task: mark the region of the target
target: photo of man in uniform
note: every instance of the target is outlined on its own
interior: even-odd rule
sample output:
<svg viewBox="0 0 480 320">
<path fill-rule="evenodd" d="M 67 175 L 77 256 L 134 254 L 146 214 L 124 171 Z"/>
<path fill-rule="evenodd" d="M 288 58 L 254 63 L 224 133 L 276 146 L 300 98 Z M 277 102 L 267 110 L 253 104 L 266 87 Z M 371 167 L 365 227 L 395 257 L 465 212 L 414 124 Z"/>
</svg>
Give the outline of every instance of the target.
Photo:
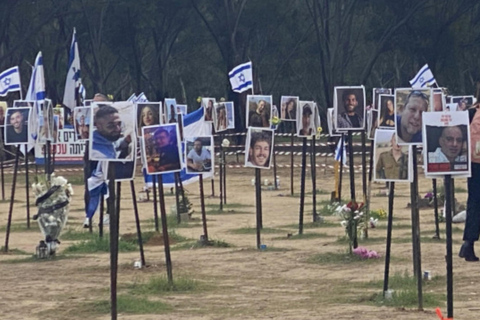
<svg viewBox="0 0 480 320">
<path fill-rule="evenodd" d="M 399 146 L 396 140 L 396 136 L 394 132 L 390 131 L 382 130 L 378 130 L 381 135 L 383 131 L 387 133 L 385 134 L 391 135 L 390 144 L 390 150 L 384 151 L 380 153 L 376 161 L 375 169 L 376 177 L 375 175 L 376 180 L 408 180 L 408 154 L 403 151 L 401 146 Z M 376 135 L 376 139 L 378 139 L 378 135 Z"/>
</svg>

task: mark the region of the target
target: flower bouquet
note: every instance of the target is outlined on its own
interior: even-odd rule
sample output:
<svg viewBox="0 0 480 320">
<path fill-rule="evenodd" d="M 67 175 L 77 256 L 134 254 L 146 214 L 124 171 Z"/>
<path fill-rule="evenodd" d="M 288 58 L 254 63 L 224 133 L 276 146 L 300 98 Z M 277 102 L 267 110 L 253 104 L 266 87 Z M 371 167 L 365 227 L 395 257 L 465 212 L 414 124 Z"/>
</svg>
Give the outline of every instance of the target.
<svg viewBox="0 0 480 320">
<path fill-rule="evenodd" d="M 349 241 L 349 252 L 352 253 L 353 249 L 357 248 L 358 244 L 358 229 L 362 232 L 364 231 L 366 226 L 365 222 L 365 218 L 363 210 L 365 204 L 352 201 L 347 204 L 340 207 L 336 210 L 336 215 L 340 216 L 344 220 L 340 223 L 344 228 Z"/>
<path fill-rule="evenodd" d="M 39 247 L 37 247 L 37 253 L 39 248 L 44 248 L 46 252 L 46 256 L 40 256 L 44 258 L 55 255 L 57 243 L 59 244 L 58 238 L 67 221 L 71 196 L 73 195 L 73 190 L 71 186 L 65 178 L 61 176 L 56 177 L 52 173 L 50 181 L 38 181 L 32 185 L 33 192 L 36 198 L 36 204 L 38 207 L 38 213 L 32 217 L 38 221 L 39 226 L 45 240 L 40 241 Z"/>
</svg>

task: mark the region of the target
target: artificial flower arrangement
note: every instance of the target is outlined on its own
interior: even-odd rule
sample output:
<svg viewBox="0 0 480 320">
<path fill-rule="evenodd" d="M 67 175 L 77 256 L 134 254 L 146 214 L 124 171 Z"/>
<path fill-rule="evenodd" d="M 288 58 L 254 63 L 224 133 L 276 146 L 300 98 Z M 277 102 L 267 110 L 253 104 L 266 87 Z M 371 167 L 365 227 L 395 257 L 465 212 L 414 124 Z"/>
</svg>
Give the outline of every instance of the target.
<svg viewBox="0 0 480 320">
<path fill-rule="evenodd" d="M 49 257 L 55 255 L 57 243 L 59 244 L 58 238 L 67 221 L 70 202 L 73 191 L 71 184 L 63 177 L 52 174 L 49 181 L 46 179 L 41 179 L 36 178 L 36 183 L 32 184 L 33 192 L 36 198 L 36 204 L 38 207 L 38 213 L 32 217 L 37 220 L 41 231 L 45 239 L 40 242 L 40 247 L 45 247 Z"/>
</svg>

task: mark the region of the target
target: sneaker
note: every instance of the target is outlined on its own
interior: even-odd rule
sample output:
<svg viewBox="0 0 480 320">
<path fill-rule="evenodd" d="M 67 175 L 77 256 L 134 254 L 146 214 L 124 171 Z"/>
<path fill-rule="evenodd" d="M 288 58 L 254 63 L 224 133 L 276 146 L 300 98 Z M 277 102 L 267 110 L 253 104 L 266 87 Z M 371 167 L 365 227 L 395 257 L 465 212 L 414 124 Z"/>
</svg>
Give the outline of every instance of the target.
<svg viewBox="0 0 480 320">
<path fill-rule="evenodd" d="M 104 215 L 103 220 L 103 224 L 104 226 L 109 225 L 110 219 L 109 220 L 109 215 Z"/>
<path fill-rule="evenodd" d="M 83 225 L 84 228 L 89 228 L 89 218 L 85 218 Z"/>
</svg>

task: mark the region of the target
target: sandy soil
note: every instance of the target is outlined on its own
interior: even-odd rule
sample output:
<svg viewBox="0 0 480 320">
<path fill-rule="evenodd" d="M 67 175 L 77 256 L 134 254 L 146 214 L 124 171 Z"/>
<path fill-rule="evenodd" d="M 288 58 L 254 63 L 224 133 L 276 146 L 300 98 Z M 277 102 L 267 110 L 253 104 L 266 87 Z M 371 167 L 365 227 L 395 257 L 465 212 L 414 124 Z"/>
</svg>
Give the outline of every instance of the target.
<svg viewBox="0 0 480 320">
<path fill-rule="evenodd" d="M 255 192 L 250 180 L 254 177 L 254 169 L 233 168 L 228 170 L 228 203 L 248 205 L 223 214 L 208 214 L 208 230 L 210 239 L 222 240 L 234 246 L 230 248 L 214 248 L 172 250 L 173 277 L 190 277 L 208 285 L 207 290 L 185 294 L 167 294 L 157 298 L 172 306 L 172 311 L 158 315 L 119 315 L 120 319 L 396 319 L 437 319 L 433 308 L 427 308 L 423 311 L 377 306 L 367 302 L 373 294 L 381 292 L 382 286 L 358 286 L 363 282 L 383 279 L 384 259 L 344 264 L 340 263 L 320 264 L 309 263 L 308 259 L 317 254 L 326 253 L 346 253 L 347 244 L 337 240 L 345 234 L 337 216 L 328 216 L 325 221 L 335 223 L 335 226 L 305 229 L 303 233 L 322 233 L 320 237 L 294 240 L 287 238 L 287 234 L 296 234 L 299 217 L 299 197 L 290 197 L 289 169 L 283 168 L 278 171 L 281 182 L 280 190 L 262 192 L 264 228 L 278 229 L 278 233 L 262 233 L 262 243 L 268 247 L 264 252 L 256 250 L 256 234 L 235 234 L 231 230 L 255 227 Z M 45 262 L 17 261 L 28 256 L 13 253 L 0 255 L 0 319 L 44 319 L 48 313 L 50 319 L 110 319 L 110 314 L 99 315 L 89 312 L 87 302 L 109 299 L 109 254 L 84 254 L 62 259 L 62 251 L 74 241 L 62 241 L 57 259 Z M 462 235 L 463 225 L 456 225 L 453 233 L 454 295 L 455 319 L 480 319 L 479 284 L 480 263 L 468 263 L 457 257 Z M 409 185 L 396 183 L 393 238 L 406 240 L 392 244 L 391 274 L 398 272 L 412 272 L 412 253 L 409 202 Z M 127 285 L 166 273 L 163 246 L 144 246 L 148 268 L 134 270 L 133 261 L 139 258 L 138 252 L 119 254 L 118 282 L 120 295 L 128 292 Z M 10 237 L 10 250 L 17 249 L 32 254 L 41 237 L 36 222 L 32 222 L 32 230 L 28 231 L 20 227 L 26 224 L 24 181 L 20 177 L 13 214 L 14 229 Z M 441 241 L 423 241 L 421 249 L 423 270 L 430 270 L 433 276 L 445 277 L 445 224 L 441 223 Z M 190 228 L 176 228 L 177 234 L 197 240 L 202 233 L 198 183 L 186 186 L 189 197 L 195 208 Z M 80 232 L 89 232 L 82 227 L 84 215 L 82 186 L 76 186 L 67 229 Z M 131 196 L 125 183 L 121 204 L 121 234 L 136 232 Z M 385 254 L 386 218 L 376 228 L 369 231 L 369 240 L 359 244 Z M 422 238 L 431 239 L 434 234 L 434 222 L 433 209 L 422 209 L 420 213 Z M 152 231 L 153 206 L 151 201 L 139 203 L 143 231 Z M 333 191 L 333 175 L 330 169 L 317 169 L 317 188 L 329 192 Z M 0 226 L 5 236 L 9 203 L 4 201 L 0 206 Z M 387 209 L 387 196 L 373 196 L 371 209 Z M 312 202 L 311 195 L 306 195 L 305 223 L 311 222 Z M 431 181 L 420 177 L 420 196 L 431 190 Z M 425 290 L 446 295 L 446 284 Z M 372 194 L 377 195 L 383 188 L 384 184 L 372 184 Z M 361 198 L 361 177 L 356 174 L 357 197 Z M 345 175 L 343 195 L 350 195 L 348 176 Z M 273 180 L 273 171 L 262 171 L 262 178 Z M 208 197 L 206 204 L 219 204 L 219 197 Z M 456 188 L 466 188 L 465 179 L 456 180 Z M 205 181 L 205 194 L 211 195 L 211 182 Z M 456 194 L 458 201 L 465 202 L 466 192 Z M 317 202 L 329 199 L 329 194 L 317 195 Z M 166 197 L 168 209 L 174 202 L 174 197 Z M 279 157 L 279 163 L 288 164 L 288 158 Z M 307 174 L 307 191 L 311 190 L 311 180 Z M 141 190 L 143 183 L 137 178 L 136 189 Z M 446 315 L 446 302 L 439 306 Z M 296 179 L 295 188 L 298 194 L 300 182 Z M 300 177 L 300 168 L 295 168 L 295 176 Z M 216 195 L 218 196 L 218 177 L 216 177 Z M 7 198 L 10 194 L 10 184 L 7 184 Z M 98 231 L 96 216 L 94 232 Z M 15 259 L 18 263 L 6 263 Z"/>
</svg>

